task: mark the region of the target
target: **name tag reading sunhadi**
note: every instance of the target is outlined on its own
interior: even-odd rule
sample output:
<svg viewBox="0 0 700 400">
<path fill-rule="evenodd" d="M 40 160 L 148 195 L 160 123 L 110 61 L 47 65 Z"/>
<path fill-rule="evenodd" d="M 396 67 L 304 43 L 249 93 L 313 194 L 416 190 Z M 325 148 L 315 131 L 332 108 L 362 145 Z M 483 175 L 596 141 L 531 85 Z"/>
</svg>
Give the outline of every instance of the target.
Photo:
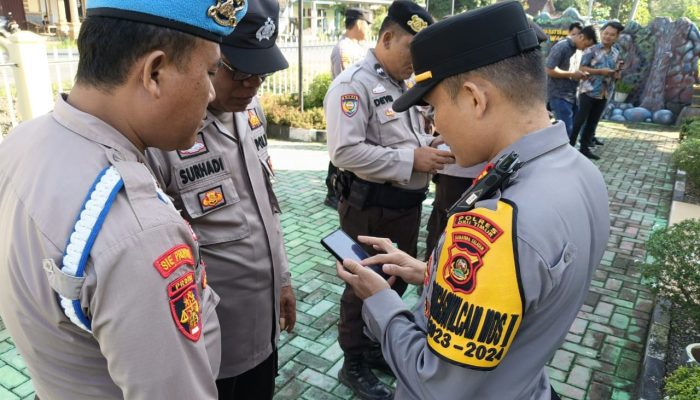
<svg viewBox="0 0 700 400">
<path fill-rule="evenodd" d="M 520 283 L 520 273 L 515 250 L 516 244 L 514 226 L 515 206 L 505 201 L 499 201 L 496 211 L 481 208 L 453 215 L 448 221 L 445 238 L 436 267 L 431 297 L 426 305 L 428 321 L 428 344 L 430 349 L 440 357 L 454 364 L 474 369 L 489 370 L 497 367 L 508 351 L 519 328 L 522 318 L 524 299 Z"/>
</svg>

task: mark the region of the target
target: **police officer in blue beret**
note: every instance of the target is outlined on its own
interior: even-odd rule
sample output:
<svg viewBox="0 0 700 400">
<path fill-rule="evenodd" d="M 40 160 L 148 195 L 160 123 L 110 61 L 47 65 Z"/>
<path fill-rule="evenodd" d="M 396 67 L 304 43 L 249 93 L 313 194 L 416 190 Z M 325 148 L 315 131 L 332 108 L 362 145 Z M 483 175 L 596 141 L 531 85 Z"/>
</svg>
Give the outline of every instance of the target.
<svg viewBox="0 0 700 400">
<path fill-rule="evenodd" d="M 38 398 L 53 400 L 116 399 L 215 399 L 221 349 L 219 325 L 215 310 L 219 296 L 206 284 L 206 270 L 200 259 L 197 237 L 158 186 L 145 163 L 145 147 L 173 150 L 192 148 L 208 103 L 215 97 L 211 78 L 219 69 L 221 37 L 229 35 L 248 9 L 245 0 L 91 0 L 78 39 L 80 58 L 75 85 L 69 94 L 59 94 L 53 112 L 19 125 L 0 146 L 0 259 L 0 314 L 28 368 Z"/>
<path fill-rule="evenodd" d="M 470 11 L 441 21 L 419 33 L 410 45 L 417 84 L 393 103 L 396 112 L 426 101 L 435 108 L 435 125 L 462 167 L 488 161 L 484 173 L 451 212 L 444 232 L 426 265 L 392 246 L 389 239 L 362 236 L 359 241 L 386 252 L 362 261 L 363 265 L 382 264 L 385 272 L 416 284 L 425 283 L 422 297 L 412 312 L 389 287 L 393 277 L 387 282 L 370 269 L 347 259 L 336 271 L 364 301 L 362 316 L 371 335 L 381 342 L 382 352 L 397 377 L 396 399 L 558 400 L 544 367 L 563 342 L 588 292 L 590 280 L 603 255 L 609 235 L 608 193 L 601 172 L 587 159 L 569 145 L 564 123 L 551 124 L 546 108 L 546 76 L 537 38 L 519 2 L 509 1 Z"/>
</svg>

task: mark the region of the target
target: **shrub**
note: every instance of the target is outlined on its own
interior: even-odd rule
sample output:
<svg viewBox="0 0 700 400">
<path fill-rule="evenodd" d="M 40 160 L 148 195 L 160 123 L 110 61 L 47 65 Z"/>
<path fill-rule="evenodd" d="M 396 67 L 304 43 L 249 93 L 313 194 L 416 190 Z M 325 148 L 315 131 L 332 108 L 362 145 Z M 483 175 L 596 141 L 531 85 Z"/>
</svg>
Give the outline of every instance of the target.
<svg viewBox="0 0 700 400">
<path fill-rule="evenodd" d="M 700 118 L 694 117 L 696 118 L 691 118 L 685 119 L 680 129 L 680 139 L 684 140 L 688 138 L 693 138 L 700 139 Z"/>
<path fill-rule="evenodd" d="M 630 93 L 634 88 L 633 84 L 628 83 L 623 80 L 618 80 L 615 86 L 617 92 L 622 93 Z"/>
<path fill-rule="evenodd" d="M 700 187 L 700 137 L 698 138 L 688 138 L 681 142 L 680 144 L 673 154 L 672 159 L 675 165 L 679 168 L 687 172 L 689 178 Z"/>
<path fill-rule="evenodd" d="M 680 367 L 667 377 L 666 380 L 665 390 L 669 400 L 696 400 L 700 398 L 700 367 Z"/>
<path fill-rule="evenodd" d="M 273 124 L 308 129 L 317 129 L 322 130 L 326 128 L 325 117 L 323 109 L 318 107 L 305 109 L 304 113 L 299 111 L 299 103 L 296 96 L 282 95 L 265 95 L 261 97 L 261 103 L 263 107 L 268 124 Z"/>
<path fill-rule="evenodd" d="M 315 76 L 311 83 L 307 94 L 305 98 L 305 107 L 313 108 L 318 107 L 323 107 L 323 101 L 325 96 L 332 81 L 330 73 L 323 73 Z"/>
<path fill-rule="evenodd" d="M 694 320 L 700 327 L 700 220 L 696 219 L 683 221 L 665 229 L 654 231 L 651 235 L 646 245 L 647 253 L 653 260 L 649 263 L 645 263 L 642 274 L 653 292 L 667 298 Z"/>
</svg>

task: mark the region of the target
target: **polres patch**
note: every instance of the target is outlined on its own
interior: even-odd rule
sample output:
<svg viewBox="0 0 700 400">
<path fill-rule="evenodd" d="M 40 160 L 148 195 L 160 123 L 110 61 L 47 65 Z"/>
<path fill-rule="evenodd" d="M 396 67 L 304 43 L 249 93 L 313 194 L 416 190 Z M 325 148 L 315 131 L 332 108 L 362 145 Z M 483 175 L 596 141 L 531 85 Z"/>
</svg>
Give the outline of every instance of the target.
<svg viewBox="0 0 700 400">
<path fill-rule="evenodd" d="M 187 338 L 195 342 L 200 340 L 202 329 L 200 299 L 195 282 L 195 276 L 193 272 L 189 272 L 168 285 L 168 291 L 171 313 L 176 326 L 181 333 Z"/>
<path fill-rule="evenodd" d="M 359 108 L 359 96 L 356 94 L 345 94 L 341 96 L 341 111 L 348 117 L 353 117 L 357 112 Z"/>
<path fill-rule="evenodd" d="M 256 109 L 248 109 L 247 111 L 248 119 L 248 123 L 251 130 L 254 130 L 262 126 L 262 124 L 261 120 L 258 115 Z"/>
<path fill-rule="evenodd" d="M 161 275 L 163 278 L 167 278 L 176 270 L 183 265 L 189 265 L 194 269 L 195 263 L 191 248 L 185 244 L 181 244 L 176 246 L 175 246 L 160 256 L 153 264 L 156 269 Z"/>
<path fill-rule="evenodd" d="M 198 197 L 202 212 L 206 212 L 223 206 L 226 204 L 226 199 L 221 185 L 207 190 L 202 192 L 198 193 Z"/>
<path fill-rule="evenodd" d="M 209 152 L 202 132 L 199 132 L 196 137 L 194 145 L 190 149 L 179 151 L 177 153 L 180 159 L 186 159 L 194 157 Z"/>
</svg>

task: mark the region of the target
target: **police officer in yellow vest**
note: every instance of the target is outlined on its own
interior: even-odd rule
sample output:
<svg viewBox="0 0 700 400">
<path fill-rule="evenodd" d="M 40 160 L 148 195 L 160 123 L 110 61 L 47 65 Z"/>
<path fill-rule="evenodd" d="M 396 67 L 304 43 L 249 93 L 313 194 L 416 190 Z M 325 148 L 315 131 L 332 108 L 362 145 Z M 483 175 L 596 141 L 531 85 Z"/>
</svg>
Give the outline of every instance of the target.
<svg viewBox="0 0 700 400">
<path fill-rule="evenodd" d="M 166 150 L 187 149 L 194 145 L 197 129 L 214 94 L 210 78 L 220 65 L 219 43 L 239 21 L 248 5 L 243 1 L 191 0 L 187 2 L 92 0 L 78 38 L 80 57 L 75 85 L 69 94 L 60 94 L 53 112 L 19 125 L 0 146 L 0 299 L 0 314 L 28 368 L 37 396 L 45 400 L 130 399 L 217 399 L 215 379 L 218 374 L 221 346 L 215 307 L 219 297 L 206 285 L 205 266 L 201 265 L 196 237 L 158 186 L 145 164 L 144 149 L 150 146 Z"/>
<path fill-rule="evenodd" d="M 519 2 L 509 1 L 467 12 L 435 24 L 417 35 L 411 46 L 417 84 L 393 104 L 397 112 L 424 101 L 435 107 L 435 124 L 462 167 L 488 161 L 492 164 L 476 181 L 490 196 L 468 195 L 451 214 L 444 233 L 427 265 L 392 247 L 388 239 L 364 237 L 360 241 L 386 252 L 363 260 L 362 265 L 383 264 L 384 271 L 413 283 L 425 282 L 424 293 L 412 312 L 378 274 L 348 259 L 336 271 L 364 301 L 363 317 L 372 336 L 381 342 L 382 352 L 397 377 L 397 398 L 426 400 L 451 398 L 493 400 L 513 399 L 546 400 L 559 398 L 551 388 L 544 366 L 565 338 L 587 294 L 591 278 L 602 257 L 609 234 L 608 194 L 602 175 L 594 165 L 567 145 L 568 139 L 563 122 L 551 126 L 546 108 L 546 76 L 536 37 Z M 503 156 L 518 156 L 520 168 L 503 168 L 498 160 Z"/>
<path fill-rule="evenodd" d="M 404 81 L 412 75 L 409 45 L 415 34 L 434 22 L 425 9 L 410 1 L 400 0 L 392 3 L 380 30 L 380 36 L 374 50 L 369 50 L 363 61 L 347 69 L 333 81 L 324 101 L 328 133 L 328 149 L 332 163 L 342 169 L 337 185 L 342 198 L 338 208 L 341 226 L 352 238 L 361 235 L 389 236 L 402 249 L 412 255 L 416 255 L 422 202 L 425 198 L 431 173 L 454 161 L 450 152 L 438 150 L 430 146 L 434 138 L 424 132 L 424 120 L 415 107 L 396 113 L 392 108 L 393 102 L 407 90 Z M 338 378 L 361 397 L 368 399 L 382 399 L 391 396 L 389 389 L 376 378 L 370 368 L 387 368 L 379 350 L 363 333 L 364 324 L 361 317 L 362 302 L 347 286 L 341 299 L 339 333 L 339 343 L 345 354 L 345 361 Z M 398 280 L 393 287 L 400 295 L 404 292 L 407 283 Z"/>
<path fill-rule="evenodd" d="M 222 298 L 216 310 L 220 320 L 222 339 L 222 361 L 217 383 L 220 399 L 271 399 L 274 391 L 274 381 L 277 371 L 277 346 L 280 329 L 291 331 L 296 319 L 295 303 L 279 217 L 279 207 L 271 185 L 272 170 L 267 148 L 266 124 L 263 110 L 255 94 L 267 75 L 288 67 L 287 62 L 276 44 L 279 9 L 277 0 L 257 0 L 250 3 L 246 17 L 231 36 L 225 38 L 221 45 L 222 66 L 213 78 L 216 97 L 210 106 L 195 145 L 188 150 L 175 152 L 149 151 L 149 160 L 154 172 L 199 238 L 203 261 L 207 264 L 208 282 Z"/>
</svg>

